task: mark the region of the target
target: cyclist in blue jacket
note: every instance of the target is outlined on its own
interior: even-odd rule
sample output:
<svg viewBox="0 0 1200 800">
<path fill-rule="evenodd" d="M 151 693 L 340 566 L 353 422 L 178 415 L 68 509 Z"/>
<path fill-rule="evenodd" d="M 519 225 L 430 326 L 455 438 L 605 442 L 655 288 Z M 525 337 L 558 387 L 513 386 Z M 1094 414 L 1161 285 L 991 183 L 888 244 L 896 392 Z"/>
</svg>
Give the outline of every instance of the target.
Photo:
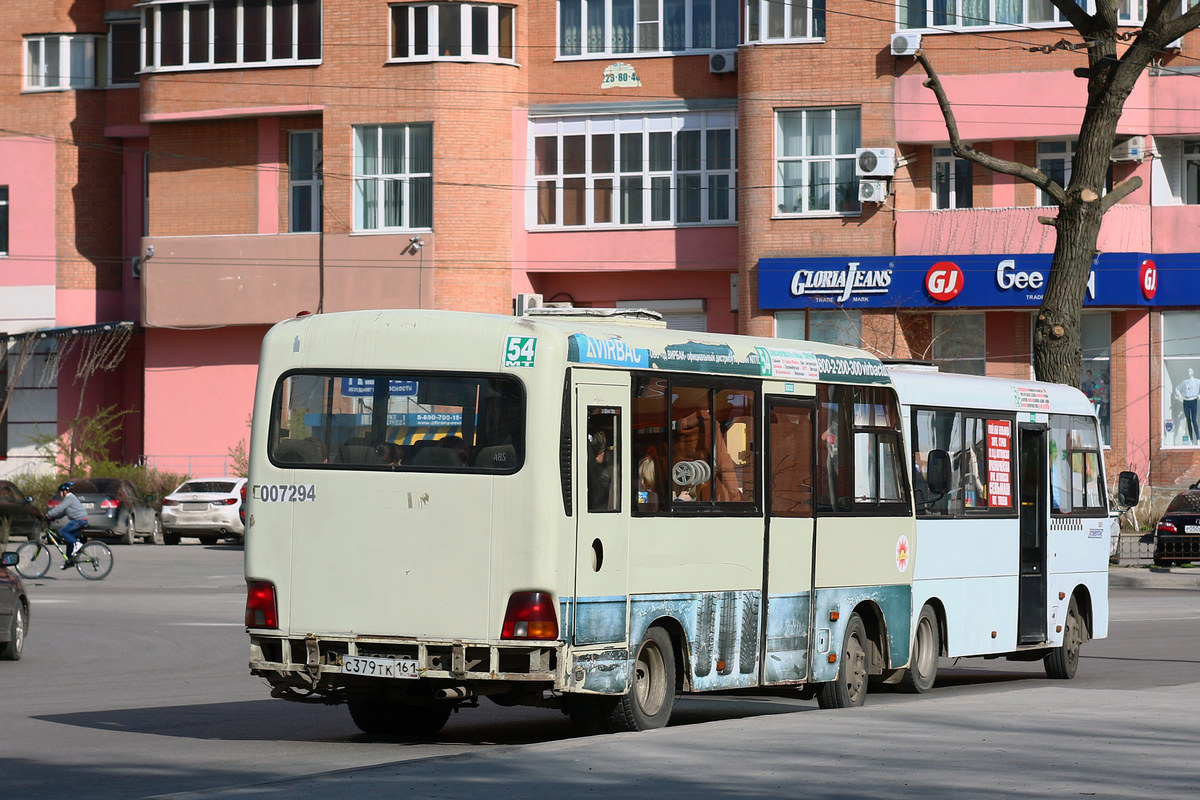
<svg viewBox="0 0 1200 800">
<path fill-rule="evenodd" d="M 48 511 L 46 516 L 48 520 L 53 520 L 63 516 L 67 517 L 68 521 L 59 531 L 59 535 L 67 542 L 67 559 L 60 569 L 66 569 L 73 565 L 75 557 L 82 545 L 75 533 L 82 531 L 87 526 L 87 513 L 79 499 L 72 493 L 73 483 L 68 481 L 60 485 L 57 490 L 60 498 L 60 503 Z"/>
</svg>

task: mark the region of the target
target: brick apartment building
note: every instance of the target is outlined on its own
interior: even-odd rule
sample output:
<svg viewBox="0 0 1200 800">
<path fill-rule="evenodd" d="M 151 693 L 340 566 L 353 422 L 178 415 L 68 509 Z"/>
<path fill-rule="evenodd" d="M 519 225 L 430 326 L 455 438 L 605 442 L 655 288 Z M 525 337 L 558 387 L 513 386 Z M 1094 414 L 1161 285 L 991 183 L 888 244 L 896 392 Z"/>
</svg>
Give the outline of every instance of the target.
<svg viewBox="0 0 1200 800">
<path fill-rule="evenodd" d="M 1031 327 L 1054 242 L 1037 189 L 952 158 L 939 111 L 910 52 L 920 45 L 942 75 L 965 137 L 982 150 L 1066 177 L 1085 94 L 1078 53 L 1037 51 L 1067 34 L 1050 5 L 1036 0 L 951 0 L 949 5 L 698 0 L 559 0 L 555 3 L 392 2 L 368 0 L 47 0 L 0 5 L 7 59 L 0 108 L 0 328 L 8 333 L 11 395 L 3 428 L 6 475 L 33 468 L 33 440 L 98 404 L 130 408 L 120 456 L 195 474 L 228 470 L 228 450 L 246 435 L 260 341 L 270 324 L 296 314 L 379 307 L 418 307 L 511 313 L 520 294 L 584 306 L 644 305 L 664 312 L 671 326 L 858 343 L 886 356 L 931 359 L 948 369 L 1017 377 L 1031 375 Z M 1113 208 L 1106 220 L 1084 318 L 1085 383 L 1105 422 L 1110 467 L 1135 467 L 1148 483 L 1168 486 L 1200 477 L 1189 371 L 1200 372 L 1200 125 L 1193 60 L 1200 47 L 1188 37 L 1156 62 L 1129 100 L 1113 162 L 1113 179 L 1141 174 L 1144 187 Z"/>
</svg>

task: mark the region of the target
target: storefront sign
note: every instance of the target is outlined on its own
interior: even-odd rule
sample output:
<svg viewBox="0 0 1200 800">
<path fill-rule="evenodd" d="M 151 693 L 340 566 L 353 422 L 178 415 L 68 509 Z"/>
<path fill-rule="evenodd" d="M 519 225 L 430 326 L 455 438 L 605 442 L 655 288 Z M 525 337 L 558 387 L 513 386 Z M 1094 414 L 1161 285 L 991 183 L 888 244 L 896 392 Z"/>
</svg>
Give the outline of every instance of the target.
<svg viewBox="0 0 1200 800">
<path fill-rule="evenodd" d="M 1016 308 L 1040 306 L 1052 262 L 1051 254 L 996 254 L 992 255 L 813 258 L 765 258 L 758 261 L 759 304 L 764 310 L 816 308 Z M 1151 258 L 1145 253 L 1102 253 L 1093 263 L 1084 298 L 1085 307 L 1124 307 L 1166 304 L 1166 295 L 1170 294 L 1170 305 L 1200 305 L 1200 282 L 1171 278 L 1197 268 L 1200 254 L 1164 254 Z M 1160 281 L 1171 290 L 1155 302 Z"/>
</svg>

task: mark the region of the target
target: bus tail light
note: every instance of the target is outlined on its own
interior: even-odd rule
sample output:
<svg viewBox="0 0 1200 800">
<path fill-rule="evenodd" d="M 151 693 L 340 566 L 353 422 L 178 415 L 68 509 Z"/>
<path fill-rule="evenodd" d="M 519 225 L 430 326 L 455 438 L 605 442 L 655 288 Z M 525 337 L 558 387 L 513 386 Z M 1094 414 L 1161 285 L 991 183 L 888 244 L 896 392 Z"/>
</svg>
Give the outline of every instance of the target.
<svg viewBox="0 0 1200 800">
<path fill-rule="evenodd" d="M 513 593 L 510 597 L 506 611 L 501 635 L 502 639 L 523 639 L 552 640 L 558 638 L 558 627 L 555 607 L 551 595 L 545 592 L 526 591 Z"/>
<path fill-rule="evenodd" d="M 275 588 L 272 583 L 265 581 L 249 581 L 246 606 L 245 623 L 248 628 L 278 628 L 277 606 Z"/>
</svg>

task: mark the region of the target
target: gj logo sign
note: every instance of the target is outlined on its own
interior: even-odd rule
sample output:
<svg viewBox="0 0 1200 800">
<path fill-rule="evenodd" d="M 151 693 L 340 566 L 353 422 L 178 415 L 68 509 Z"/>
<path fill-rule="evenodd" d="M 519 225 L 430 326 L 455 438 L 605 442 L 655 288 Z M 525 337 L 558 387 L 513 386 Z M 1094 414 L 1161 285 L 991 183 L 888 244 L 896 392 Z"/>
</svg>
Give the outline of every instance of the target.
<svg viewBox="0 0 1200 800">
<path fill-rule="evenodd" d="M 1139 280 L 1142 293 L 1146 300 L 1152 300 L 1155 296 L 1157 289 L 1157 266 L 1153 260 L 1147 259 L 1140 264 Z"/>
<path fill-rule="evenodd" d="M 925 287 L 928 294 L 934 299 L 941 302 L 946 302 L 957 296 L 963 288 L 964 278 L 962 270 L 955 264 L 951 262 L 939 262 L 932 265 L 925 276 Z"/>
</svg>

